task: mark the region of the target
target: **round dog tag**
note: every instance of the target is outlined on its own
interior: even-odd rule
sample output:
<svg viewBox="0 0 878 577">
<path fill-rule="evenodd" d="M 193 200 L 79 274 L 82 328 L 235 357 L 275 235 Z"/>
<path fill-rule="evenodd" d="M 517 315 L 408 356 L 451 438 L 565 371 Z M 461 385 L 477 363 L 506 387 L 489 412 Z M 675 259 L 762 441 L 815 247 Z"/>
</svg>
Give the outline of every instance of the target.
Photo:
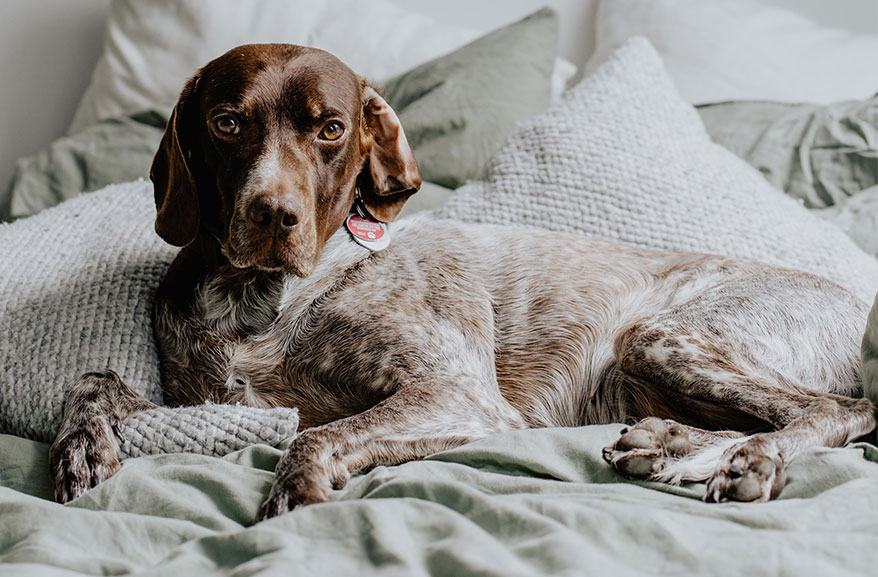
<svg viewBox="0 0 878 577">
<path fill-rule="evenodd" d="M 379 251 L 387 247 L 390 242 L 390 235 L 386 224 L 372 219 L 363 218 L 355 213 L 348 216 L 345 224 L 353 239 L 359 244 L 373 251 Z"/>
</svg>

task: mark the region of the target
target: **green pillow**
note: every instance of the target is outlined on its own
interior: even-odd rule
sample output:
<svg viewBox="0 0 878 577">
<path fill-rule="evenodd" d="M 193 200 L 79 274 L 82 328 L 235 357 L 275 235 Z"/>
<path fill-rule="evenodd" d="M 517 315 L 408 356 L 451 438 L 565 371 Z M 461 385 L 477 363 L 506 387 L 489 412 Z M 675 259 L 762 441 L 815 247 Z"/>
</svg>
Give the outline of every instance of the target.
<svg viewBox="0 0 878 577">
<path fill-rule="evenodd" d="M 518 122 L 526 120 L 546 109 L 550 101 L 551 76 L 557 49 L 558 19 L 552 10 L 545 8 L 519 21 L 489 34 L 449 54 L 419 66 L 383 84 L 383 94 L 399 116 L 420 168 L 423 179 L 452 189 L 479 175 L 482 167 L 494 151 L 513 130 Z"/>
<path fill-rule="evenodd" d="M 18 160 L 4 203 L 0 208 L 0 220 L 28 216 L 85 192 L 95 191 L 109 184 L 124 182 L 148 176 L 153 157 L 163 135 L 166 119 L 157 112 L 146 112 L 127 117 L 102 120 L 73 135 L 59 138 L 35 154 Z"/>
<path fill-rule="evenodd" d="M 770 102 L 728 102 L 698 106 L 698 111 L 712 139 L 760 170 L 769 182 L 790 195 L 803 200 L 807 208 L 823 208 L 837 204 L 861 191 L 878 184 L 878 96 L 862 101 L 841 102 L 827 106 Z"/>
<path fill-rule="evenodd" d="M 544 110 L 549 102 L 557 39 L 557 15 L 549 9 L 543 9 L 528 17 L 488 34 L 449 54 L 419 66 L 408 72 L 384 83 L 384 93 L 399 114 L 425 180 L 453 188 L 476 176 L 489 156 L 516 124 Z M 19 160 L 4 205 L 0 205 L 0 219 L 28 216 L 84 192 L 94 191 L 108 184 L 130 181 L 147 176 L 153 155 L 160 141 L 166 121 L 159 113 L 148 112 L 129 117 L 104 120 L 70 136 L 59 139 L 33 155 Z M 440 187 L 425 187 L 424 193 L 412 199 L 413 209 L 433 208 L 447 197 L 449 192 Z"/>
</svg>

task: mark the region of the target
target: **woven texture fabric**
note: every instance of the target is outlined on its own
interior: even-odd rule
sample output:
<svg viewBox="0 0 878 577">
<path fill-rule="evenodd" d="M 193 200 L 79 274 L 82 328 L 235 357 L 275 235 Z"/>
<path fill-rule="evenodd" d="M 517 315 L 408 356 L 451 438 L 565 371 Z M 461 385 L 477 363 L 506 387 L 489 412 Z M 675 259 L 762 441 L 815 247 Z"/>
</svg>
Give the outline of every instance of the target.
<svg viewBox="0 0 878 577">
<path fill-rule="evenodd" d="M 481 179 L 463 186 L 437 214 L 473 222 L 526 224 L 560 231 L 581 233 L 647 247 L 720 254 L 757 260 L 822 275 L 846 287 L 869 303 L 878 288 L 878 262 L 858 248 L 841 230 L 811 214 L 797 202 L 771 186 L 760 173 L 728 151 L 711 142 L 695 110 L 684 102 L 667 76 L 659 57 L 646 39 L 633 38 L 620 48 L 593 74 L 569 91 L 559 104 L 524 124 L 494 153 Z"/>
<path fill-rule="evenodd" d="M 0 244 L 3 248 L 0 304 L 0 431 L 51 443 L 59 426 L 65 394 L 81 373 L 109 367 L 119 373 L 125 382 L 154 403 L 162 403 L 158 359 L 149 319 L 155 290 L 177 250 L 161 241 L 152 230 L 155 213 L 151 183 L 140 181 L 110 187 L 72 200 L 30 218 L 0 226 Z M 162 408 L 135 414 L 123 423 L 124 455 L 185 451 L 221 455 L 259 441 L 273 445 L 295 433 L 298 420 L 296 409 L 263 410 L 230 405 L 208 405 L 175 409 Z"/>
<path fill-rule="evenodd" d="M 156 349 L 151 332 L 150 312 L 153 294 L 176 251 L 155 236 L 152 223 L 155 212 L 147 181 L 110 187 L 93 195 L 81 197 L 28 219 L 0 226 L 0 244 L 3 248 L 3 273 L 0 277 L 0 336 L 0 433 L 10 433 L 46 442 L 52 441 L 60 423 L 63 401 L 71 385 L 86 371 L 108 368 L 115 370 L 128 384 L 151 401 L 161 403 L 162 398 Z"/>
<path fill-rule="evenodd" d="M 298 423 L 298 413 L 296 409 L 282 408 L 262 409 L 237 405 L 206 404 L 192 407 L 173 408 L 161 407 L 138 413 L 124 420 L 120 425 L 121 451 L 123 458 L 165 453 L 196 453 L 215 456 L 222 456 L 254 444 L 264 444 L 275 446 L 296 434 Z"/>
</svg>

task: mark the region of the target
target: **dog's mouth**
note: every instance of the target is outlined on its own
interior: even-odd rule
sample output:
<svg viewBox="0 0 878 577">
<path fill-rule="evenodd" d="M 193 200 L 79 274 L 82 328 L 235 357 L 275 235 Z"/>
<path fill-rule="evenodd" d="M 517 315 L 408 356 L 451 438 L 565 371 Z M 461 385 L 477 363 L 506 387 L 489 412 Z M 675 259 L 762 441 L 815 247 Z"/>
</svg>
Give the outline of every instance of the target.
<svg viewBox="0 0 878 577">
<path fill-rule="evenodd" d="M 316 239 L 316 232 L 309 233 L 304 231 L 284 236 L 274 236 L 251 230 L 243 230 L 236 232 L 234 226 L 228 242 L 224 243 L 224 253 L 234 267 L 242 269 L 253 268 L 266 271 L 280 271 L 302 277 L 307 277 L 313 272 L 319 258 Z"/>
</svg>

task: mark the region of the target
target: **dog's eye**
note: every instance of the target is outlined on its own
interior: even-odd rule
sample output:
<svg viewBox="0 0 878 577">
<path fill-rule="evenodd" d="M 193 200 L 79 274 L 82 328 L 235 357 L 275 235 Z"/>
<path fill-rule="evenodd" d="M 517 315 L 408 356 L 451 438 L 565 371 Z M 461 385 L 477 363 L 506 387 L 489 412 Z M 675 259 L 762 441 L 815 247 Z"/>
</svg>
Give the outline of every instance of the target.
<svg viewBox="0 0 878 577">
<path fill-rule="evenodd" d="M 344 127 L 338 122 L 330 122 L 322 128 L 320 135 L 321 140 L 334 141 L 339 139 L 344 134 Z"/>
<path fill-rule="evenodd" d="M 214 123 L 217 130 L 223 134 L 232 135 L 238 134 L 240 127 L 238 122 L 232 115 L 223 115 L 214 120 Z"/>
</svg>

